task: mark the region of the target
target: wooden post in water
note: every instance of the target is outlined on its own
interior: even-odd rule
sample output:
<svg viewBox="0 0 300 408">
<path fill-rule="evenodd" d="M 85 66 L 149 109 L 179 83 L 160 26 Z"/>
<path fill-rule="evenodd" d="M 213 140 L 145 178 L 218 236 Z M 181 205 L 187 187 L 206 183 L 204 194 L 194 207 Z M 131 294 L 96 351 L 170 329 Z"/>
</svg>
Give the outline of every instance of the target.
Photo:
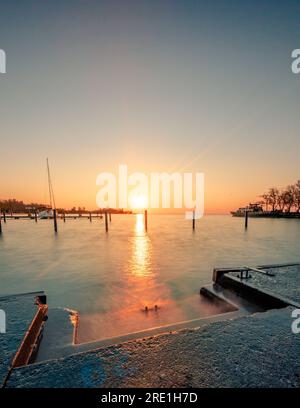
<svg viewBox="0 0 300 408">
<path fill-rule="evenodd" d="M 54 209 L 53 212 L 54 228 L 55 233 L 57 233 L 57 216 L 56 209 Z"/>
<path fill-rule="evenodd" d="M 92 222 L 92 213 L 90 211 L 89 218 L 90 222 Z"/>
<path fill-rule="evenodd" d="M 0 235 L 2 235 L 2 226 L 1 213 L 0 214 Z"/>
<path fill-rule="evenodd" d="M 249 228 L 248 227 L 248 212 L 246 209 L 245 214 L 245 229 Z"/>
<path fill-rule="evenodd" d="M 145 230 L 147 233 L 148 225 L 147 212 L 146 208 L 144 212 L 144 218 Z"/>
<path fill-rule="evenodd" d="M 195 210 L 193 210 L 193 214 L 192 225 L 193 230 L 195 230 Z"/>
<path fill-rule="evenodd" d="M 4 210 L 3 212 L 3 220 L 5 224 L 6 222 L 6 214 Z"/>
<path fill-rule="evenodd" d="M 107 233 L 108 231 L 108 215 L 106 210 L 105 212 L 105 229 Z"/>
<path fill-rule="evenodd" d="M 65 224 L 66 221 L 66 216 L 64 211 L 63 216 L 63 220 Z"/>
<path fill-rule="evenodd" d="M 35 221 L 37 224 L 37 211 L 35 209 Z"/>
<path fill-rule="evenodd" d="M 109 220 L 111 223 L 111 212 L 109 212 Z"/>
</svg>

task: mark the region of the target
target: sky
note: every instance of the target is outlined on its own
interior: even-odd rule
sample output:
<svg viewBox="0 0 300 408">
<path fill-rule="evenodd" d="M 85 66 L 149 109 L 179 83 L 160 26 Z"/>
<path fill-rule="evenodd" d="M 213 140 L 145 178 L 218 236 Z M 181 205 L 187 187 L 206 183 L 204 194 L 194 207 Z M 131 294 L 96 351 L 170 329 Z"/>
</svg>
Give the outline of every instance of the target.
<svg viewBox="0 0 300 408">
<path fill-rule="evenodd" d="M 300 47 L 299 1 L 183 1 L 45 0 L 8 2 L 0 0 L 0 48 L 6 51 L 7 73 L 0 76 L 0 199 L 15 198 L 27 201 L 47 202 L 46 158 L 49 158 L 57 207 L 83 206 L 96 209 L 96 176 L 102 172 L 117 173 L 119 164 L 127 164 L 130 172 L 170 172 L 174 171 L 205 172 L 205 213 L 224 213 L 255 200 L 271 186 L 283 187 L 300 179 L 300 124 L 299 120 L 300 76 L 291 72 L 291 51 Z"/>
</svg>

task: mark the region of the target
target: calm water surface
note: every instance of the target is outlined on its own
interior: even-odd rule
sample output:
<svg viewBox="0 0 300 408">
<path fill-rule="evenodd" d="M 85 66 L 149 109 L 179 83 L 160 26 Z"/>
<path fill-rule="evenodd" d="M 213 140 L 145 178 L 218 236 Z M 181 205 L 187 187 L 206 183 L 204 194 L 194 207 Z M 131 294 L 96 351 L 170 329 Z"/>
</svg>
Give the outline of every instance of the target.
<svg viewBox="0 0 300 408">
<path fill-rule="evenodd" d="M 148 234 L 143 230 L 143 215 L 113 215 L 108 235 L 104 230 L 103 220 L 96 219 L 91 223 L 86 219 L 59 221 L 59 232 L 55 237 L 51 220 L 43 220 L 36 223 L 29 220 L 8 220 L 0 240 L 0 294 L 46 290 L 50 307 L 66 307 L 78 310 L 80 314 L 79 339 L 85 341 L 118 335 L 147 328 L 208 315 L 218 312 L 201 300 L 198 293 L 201 286 L 211 282 L 213 267 L 221 266 L 257 265 L 267 263 L 281 263 L 300 260 L 300 220 L 268 219 L 250 219 L 247 232 L 243 227 L 243 219 L 226 216 L 206 216 L 197 221 L 196 230 L 193 234 L 190 221 L 185 220 L 183 216 L 151 215 L 148 221 Z M 152 308 L 158 304 L 158 311 L 143 312 L 145 306 Z"/>
</svg>

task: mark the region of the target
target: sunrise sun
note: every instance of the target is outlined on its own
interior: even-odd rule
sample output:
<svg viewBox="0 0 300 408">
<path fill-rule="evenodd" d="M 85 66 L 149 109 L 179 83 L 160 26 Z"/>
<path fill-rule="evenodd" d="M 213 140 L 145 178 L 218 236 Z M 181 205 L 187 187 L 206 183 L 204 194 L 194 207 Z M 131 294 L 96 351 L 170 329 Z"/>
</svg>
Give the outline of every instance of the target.
<svg viewBox="0 0 300 408">
<path fill-rule="evenodd" d="M 134 210 L 144 209 L 147 208 L 148 204 L 147 203 L 147 198 L 145 195 L 139 194 L 137 195 L 132 195 L 129 199 L 130 207 Z"/>
</svg>

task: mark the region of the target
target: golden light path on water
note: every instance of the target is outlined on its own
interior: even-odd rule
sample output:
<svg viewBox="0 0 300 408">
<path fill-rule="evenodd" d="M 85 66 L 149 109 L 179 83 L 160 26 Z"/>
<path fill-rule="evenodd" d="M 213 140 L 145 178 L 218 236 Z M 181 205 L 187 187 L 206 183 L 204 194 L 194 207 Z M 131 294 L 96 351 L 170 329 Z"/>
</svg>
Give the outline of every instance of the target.
<svg viewBox="0 0 300 408">
<path fill-rule="evenodd" d="M 130 256 L 123 269 L 123 275 L 126 288 L 118 298 L 117 305 L 117 309 L 114 307 L 109 311 L 104 314 L 83 315 L 80 319 L 79 332 L 79 342 L 83 342 L 88 341 L 115 336 L 162 325 L 168 323 L 185 320 L 185 317 L 181 309 L 172 298 L 169 287 L 159 280 L 158 271 L 153 254 L 152 244 L 149 236 L 145 230 L 143 214 L 136 214 L 135 219 L 134 232 L 129 239 Z"/>
<path fill-rule="evenodd" d="M 153 274 L 153 270 L 151 262 L 151 257 L 152 255 L 150 246 L 151 244 L 148 236 L 145 231 L 144 222 L 144 218 L 143 214 L 137 214 L 136 217 L 135 230 L 135 234 L 132 241 L 132 257 L 130 261 L 130 269 L 133 275 L 143 277 L 151 276 Z"/>
<path fill-rule="evenodd" d="M 300 237 L 299 220 L 265 219 L 251 219 L 249 227 L 245 232 L 243 220 L 229 216 L 206 216 L 197 221 L 196 230 L 192 231 L 191 222 L 180 215 L 155 215 L 148 212 L 148 232 L 144 230 L 144 214 L 126 215 L 112 215 L 112 221 L 106 234 L 103 219 L 95 219 L 91 222 L 87 219 L 58 221 L 58 234 L 53 234 L 53 220 L 44 220 L 37 223 L 26 220 L 8 220 L 4 226 L 0 244 L 0 295 L 45 290 L 49 308 L 70 308 L 79 312 L 79 341 L 91 341 L 125 334 L 145 329 L 215 314 L 216 310 L 209 309 L 199 296 L 199 287 L 211 283 L 213 268 L 220 266 L 257 265 L 272 263 L 299 262 L 299 247 Z M 146 305 L 150 311 L 145 312 Z"/>
</svg>

